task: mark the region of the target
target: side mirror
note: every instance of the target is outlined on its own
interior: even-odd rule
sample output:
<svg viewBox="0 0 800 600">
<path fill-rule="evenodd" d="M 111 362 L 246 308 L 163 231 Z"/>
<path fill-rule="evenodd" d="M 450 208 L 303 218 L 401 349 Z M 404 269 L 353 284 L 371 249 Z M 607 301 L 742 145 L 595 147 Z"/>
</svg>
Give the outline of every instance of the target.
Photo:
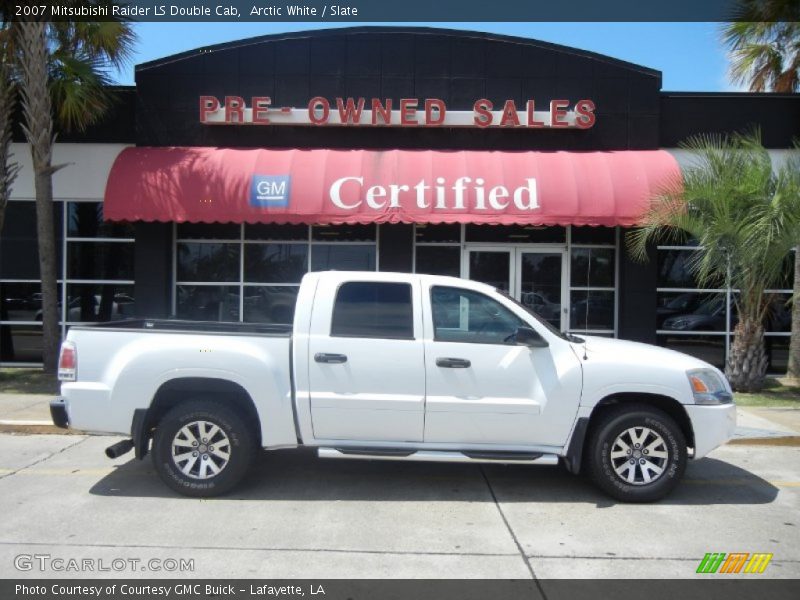
<svg viewBox="0 0 800 600">
<path fill-rule="evenodd" d="M 516 333 L 515 340 L 518 345 L 523 345 L 534 348 L 541 348 L 548 347 L 549 343 L 534 329 L 527 327 L 519 327 Z"/>
</svg>

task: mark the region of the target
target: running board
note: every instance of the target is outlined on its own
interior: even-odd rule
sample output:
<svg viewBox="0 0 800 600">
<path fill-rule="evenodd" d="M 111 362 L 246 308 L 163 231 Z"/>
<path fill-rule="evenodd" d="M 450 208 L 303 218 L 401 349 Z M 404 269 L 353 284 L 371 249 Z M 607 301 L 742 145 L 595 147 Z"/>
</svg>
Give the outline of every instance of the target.
<svg viewBox="0 0 800 600">
<path fill-rule="evenodd" d="M 319 458 L 374 459 L 404 461 L 445 462 L 452 463 L 490 463 L 513 464 L 542 465 L 558 465 L 559 456 L 553 454 L 493 452 L 465 452 L 393 449 L 337 448 L 320 447 L 318 451 Z"/>
</svg>

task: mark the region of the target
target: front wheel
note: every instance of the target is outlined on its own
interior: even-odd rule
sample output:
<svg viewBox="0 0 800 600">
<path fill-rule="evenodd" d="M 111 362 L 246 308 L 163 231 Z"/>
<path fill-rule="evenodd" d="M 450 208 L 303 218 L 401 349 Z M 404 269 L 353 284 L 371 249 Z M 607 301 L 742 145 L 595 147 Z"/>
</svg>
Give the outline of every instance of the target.
<svg viewBox="0 0 800 600">
<path fill-rule="evenodd" d="M 152 456 L 155 468 L 162 479 L 169 487 L 181 494 L 194 497 L 208 497 L 220 495 L 232 489 L 246 474 L 255 451 L 255 435 L 237 412 L 220 403 L 204 400 L 191 400 L 173 407 L 159 423 L 155 431 Z"/>
<path fill-rule="evenodd" d="M 588 448 L 589 469 L 591 477 L 595 484 L 615 499 L 627 502 L 648 502 L 661 499 L 671 492 L 683 476 L 687 462 L 686 438 L 680 428 L 672 418 L 661 410 L 642 405 L 619 405 L 602 414 L 591 435 Z"/>
</svg>

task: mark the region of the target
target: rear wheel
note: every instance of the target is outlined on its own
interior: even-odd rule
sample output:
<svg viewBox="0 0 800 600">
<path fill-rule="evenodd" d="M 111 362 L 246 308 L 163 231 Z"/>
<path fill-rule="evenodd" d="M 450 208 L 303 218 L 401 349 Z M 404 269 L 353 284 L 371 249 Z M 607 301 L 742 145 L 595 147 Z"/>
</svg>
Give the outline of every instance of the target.
<svg viewBox="0 0 800 600">
<path fill-rule="evenodd" d="M 648 502 L 661 499 L 673 490 L 683 476 L 687 462 L 686 439 L 677 423 L 663 411 L 645 405 L 621 405 L 606 411 L 593 429 L 588 447 L 589 471 L 595 484 L 615 499 L 627 502 Z"/>
<path fill-rule="evenodd" d="M 208 497 L 223 494 L 232 489 L 246 474 L 255 451 L 255 435 L 237 412 L 222 404 L 206 400 L 192 400 L 177 405 L 168 412 L 159 423 L 155 431 L 152 456 L 155 467 L 162 480 L 174 490 L 184 495 L 196 497 Z"/>
</svg>

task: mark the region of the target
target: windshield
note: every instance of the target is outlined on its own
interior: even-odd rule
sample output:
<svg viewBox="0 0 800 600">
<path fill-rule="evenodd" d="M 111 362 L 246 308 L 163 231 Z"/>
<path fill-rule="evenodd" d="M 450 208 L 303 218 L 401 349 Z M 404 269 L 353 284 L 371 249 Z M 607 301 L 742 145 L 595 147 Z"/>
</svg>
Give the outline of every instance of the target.
<svg viewBox="0 0 800 600">
<path fill-rule="evenodd" d="M 523 309 L 534 318 L 549 331 L 560 338 L 572 342 L 580 342 L 584 341 L 571 334 L 562 332 L 542 317 L 529 307 L 515 299 L 502 289 L 495 288 L 495 291 L 499 294 L 512 302 L 517 306 Z"/>
</svg>

